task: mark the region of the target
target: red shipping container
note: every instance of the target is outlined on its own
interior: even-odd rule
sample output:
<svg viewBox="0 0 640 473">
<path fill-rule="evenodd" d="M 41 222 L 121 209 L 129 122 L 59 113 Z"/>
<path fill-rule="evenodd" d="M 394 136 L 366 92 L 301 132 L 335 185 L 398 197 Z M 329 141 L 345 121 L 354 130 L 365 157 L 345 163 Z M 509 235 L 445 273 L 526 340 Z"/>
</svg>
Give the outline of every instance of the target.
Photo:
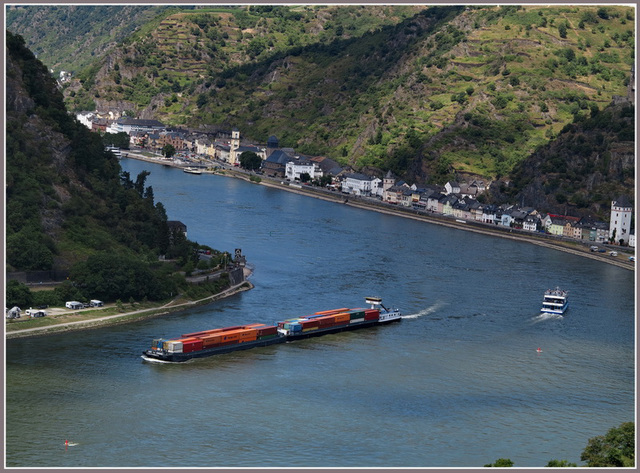
<svg viewBox="0 0 640 473">
<path fill-rule="evenodd" d="M 319 322 L 319 326 L 322 327 L 331 324 L 335 322 L 335 317 L 333 316 L 324 316 L 316 319 L 315 320 Z"/>
<path fill-rule="evenodd" d="M 258 336 L 272 335 L 277 333 L 277 327 L 275 326 L 272 326 L 264 328 L 257 328 Z"/>
<path fill-rule="evenodd" d="M 317 327 L 320 325 L 320 321 L 316 319 L 312 319 L 314 320 L 305 321 L 301 322 L 303 329 Z"/>
<path fill-rule="evenodd" d="M 365 314 L 364 319 L 367 320 L 375 320 L 379 319 L 379 311 L 375 309 L 371 309 L 369 310 L 365 310 Z"/>
<path fill-rule="evenodd" d="M 193 340 L 189 341 L 183 342 L 183 353 L 188 353 L 196 351 L 202 350 L 204 346 L 202 340 Z"/>
</svg>

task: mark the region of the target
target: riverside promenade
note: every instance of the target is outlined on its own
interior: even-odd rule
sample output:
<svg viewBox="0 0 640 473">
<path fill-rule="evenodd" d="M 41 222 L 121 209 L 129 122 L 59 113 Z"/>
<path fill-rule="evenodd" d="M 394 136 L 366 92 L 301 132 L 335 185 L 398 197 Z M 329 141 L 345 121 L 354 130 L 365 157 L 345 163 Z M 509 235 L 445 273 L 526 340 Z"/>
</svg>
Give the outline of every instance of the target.
<svg viewBox="0 0 640 473">
<path fill-rule="evenodd" d="M 482 234 L 526 242 L 599 261 L 629 270 L 635 270 L 635 262 L 630 261 L 627 257 L 636 255 L 634 249 L 611 245 L 601 245 L 607 249 L 606 253 L 591 252 L 590 247 L 594 242 L 585 242 L 557 236 L 531 232 L 473 221 L 464 221 L 449 216 L 420 211 L 382 202 L 376 199 L 354 196 L 311 186 L 292 183 L 282 179 L 268 177 L 215 161 L 205 160 L 204 164 L 209 168 L 203 172 L 242 179 L 248 182 L 258 183 L 251 177 L 260 177 L 259 184 L 306 196 L 325 200 L 359 208 L 416 220 Z M 160 158 L 153 158 L 139 152 L 129 151 L 125 157 L 173 167 L 182 168 L 192 165 L 186 162 L 180 163 Z M 615 251 L 619 253 L 618 257 L 609 255 L 609 251 Z"/>
</svg>

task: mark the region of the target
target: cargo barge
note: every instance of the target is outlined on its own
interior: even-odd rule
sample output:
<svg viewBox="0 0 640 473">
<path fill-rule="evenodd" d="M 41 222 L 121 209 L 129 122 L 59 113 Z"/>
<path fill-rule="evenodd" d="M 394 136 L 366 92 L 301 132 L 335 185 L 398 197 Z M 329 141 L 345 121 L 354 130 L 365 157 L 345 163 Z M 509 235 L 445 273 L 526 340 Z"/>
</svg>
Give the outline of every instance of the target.
<svg viewBox="0 0 640 473">
<path fill-rule="evenodd" d="M 390 310 L 384 307 L 380 298 L 367 298 L 366 302 L 371 305 L 369 309 L 358 308 L 352 309 L 344 308 L 325 311 L 285 320 L 274 325 L 255 324 L 227 327 L 185 334 L 175 339 L 153 339 L 151 348 L 143 351 L 142 358 L 148 361 L 181 362 L 194 358 L 206 357 L 235 351 L 243 350 L 329 334 L 387 324 L 402 320 L 402 315 L 398 309 Z"/>
</svg>

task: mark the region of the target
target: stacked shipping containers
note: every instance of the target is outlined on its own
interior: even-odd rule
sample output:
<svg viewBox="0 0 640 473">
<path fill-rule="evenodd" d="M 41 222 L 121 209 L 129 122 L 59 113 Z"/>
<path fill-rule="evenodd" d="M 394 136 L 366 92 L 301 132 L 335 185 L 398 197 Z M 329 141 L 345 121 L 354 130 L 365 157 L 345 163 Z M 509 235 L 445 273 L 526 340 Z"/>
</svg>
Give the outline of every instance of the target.
<svg viewBox="0 0 640 473">
<path fill-rule="evenodd" d="M 317 313 L 308 316 L 292 318 L 281 322 L 276 326 L 257 323 L 209 330 L 185 334 L 181 338 L 168 340 L 156 339 L 152 341 L 152 350 L 164 350 L 170 353 L 189 353 L 205 349 L 255 341 L 273 338 L 278 336 L 278 327 L 288 330 L 293 334 L 318 330 L 322 330 L 379 319 L 379 309 L 352 309 L 342 308 Z"/>
<path fill-rule="evenodd" d="M 164 350 L 170 353 L 189 353 L 205 349 L 249 342 L 253 341 L 273 338 L 277 336 L 277 326 L 269 326 L 257 323 L 243 326 L 235 326 L 192 333 L 182 335 L 182 338 L 169 340 L 155 339 L 152 343 L 152 350 Z"/>
<path fill-rule="evenodd" d="M 289 319 L 279 323 L 278 327 L 282 329 L 288 330 L 293 334 L 300 332 L 307 332 L 341 326 L 365 321 L 376 320 L 379 318 L 379 310 L 375 309 L 346 309 L 338 309 L 320 312 L 307 316 Z"/>
</svg>

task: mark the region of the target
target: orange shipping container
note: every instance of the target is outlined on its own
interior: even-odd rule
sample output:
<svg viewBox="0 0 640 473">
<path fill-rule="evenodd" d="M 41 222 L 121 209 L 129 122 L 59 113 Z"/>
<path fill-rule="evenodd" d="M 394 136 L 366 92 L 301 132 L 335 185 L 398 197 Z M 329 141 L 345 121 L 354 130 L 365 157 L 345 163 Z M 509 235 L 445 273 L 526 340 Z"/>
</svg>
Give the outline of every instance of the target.
<svg viewBox="0 0 640 473">
<path fill-rule="evenodd" d="M 335 322 L 338 323 L 342 323 L 349 322 L 350 318 L 350 315 L 347 313 L 343 313 L 345 314 L 339 314 L 335 316 Z"/>
<path fill-rule="evenodd" d="M 329 315 L 338 313 L 343 312 L 349 310 L 348 308 L 343 308 L 339 309 L 329 310 L 325 311 L 317 312 L 313 315 Z"/>
<path fill-rule="evenodd" d="M 200 337 L 211 334 L 213 334 L 230 331 L 234 331 L 242 328 L 242 326 L 232 326 L 230 327 L 222 328 L 218 328 L 214 329 L 191 333 L 187 334 L 184 334 L 181 336 L 185 338 L 190 337 L 196 337 L 194 336 Z"/>
<path fill-rule="evenodd" d="M 257 337 L 255 334 L 254 336 L 252 336 L 241 338 L 237 341 L 240 343 L 248 342 L 253 341 L 254 341 L 258 338 Z"/>
<path fill-rule="evenodd" d="M 221 334 L 213 334 L 211 335 L 200 337 L 203 341 L 218 341 L 218 342 L 222 340 L 223 335 Z"/>
</svg>

